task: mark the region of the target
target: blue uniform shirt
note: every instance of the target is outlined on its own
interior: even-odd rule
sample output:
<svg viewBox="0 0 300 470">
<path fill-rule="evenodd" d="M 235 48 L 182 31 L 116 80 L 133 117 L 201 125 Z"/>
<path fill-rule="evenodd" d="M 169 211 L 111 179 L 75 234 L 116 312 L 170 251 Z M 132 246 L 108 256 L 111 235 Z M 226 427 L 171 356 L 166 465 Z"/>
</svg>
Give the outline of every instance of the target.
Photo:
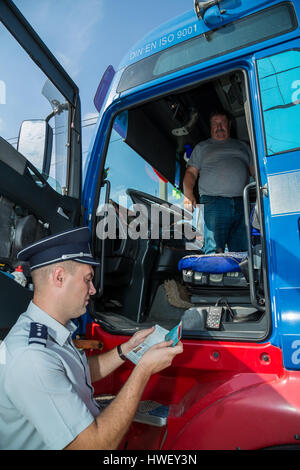
<svg viewBox="0 0 300 470">
<path fill-rule="evenodd" d="M 75 439 L 77 435 L 90 425 L 100 412 L 93 398 L 93 391 L 88 364 L 84 353 L 75 348 L 72 341 L 72 334 L 77 327 L 70 321 L 66 327 L 55 320 L 31 302 L 26 312 L 21 315 L 16 323 L 0 346 L 0 449 L 32 449 L 37 450 L 62 449 Z"/>
</svg>

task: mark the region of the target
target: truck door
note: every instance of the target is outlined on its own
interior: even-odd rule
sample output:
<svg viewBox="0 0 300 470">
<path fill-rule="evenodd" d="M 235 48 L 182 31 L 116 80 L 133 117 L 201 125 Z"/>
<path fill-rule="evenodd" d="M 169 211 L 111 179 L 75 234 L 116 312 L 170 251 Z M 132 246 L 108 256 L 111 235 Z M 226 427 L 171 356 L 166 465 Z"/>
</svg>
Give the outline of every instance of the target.
<svg viewBox="0 0 300 470">
<path fill-rule="evenodd" d="M 261 172 L 261 182 L 264 214 L 269 285 L 271 302 L 273 306 L 273 320 L 278 327 L 273 333 L 272 340 L 275 344 L 283 348 L 284 364 L 286 368 L 299 369 L 299 363 L 297 349 L 300 337 L 299 297 L 300 289 L 300 278 L 299 261 L 300 253 L 299 234 L 300 226 L 299 222 L 300 204 L 300 138 L 299 129 L 300 107 L 300 85 L 299 74 L 300 60 L 299 39 L 297 39 L 256 54 L 256 67 L 258 91 L 260 109 L 253 104 L 255 114 L 257 146 Z"/>
<path fill-rule="evenodd" d="M 73 82 L 13 3 L 8 0 L 2 0 L 0 6 L 1 60 L 7 65 L 1 70 L 0 83 L 0 175 L 0 288 L 1 296 L 0 319 L 0 341 L 4 337 L 19 315 L 25 310 L 32 295 L 32 291 L 17 284 L 10 276 L 17 264 L 17 253 L 23 247 L 40 238 L 61 231 L 79 224 L 81 213 L 81 138 L 80 105 L 77 86 Z M 24 273 L 29 275 L 24 265 Z"/>
</svg>

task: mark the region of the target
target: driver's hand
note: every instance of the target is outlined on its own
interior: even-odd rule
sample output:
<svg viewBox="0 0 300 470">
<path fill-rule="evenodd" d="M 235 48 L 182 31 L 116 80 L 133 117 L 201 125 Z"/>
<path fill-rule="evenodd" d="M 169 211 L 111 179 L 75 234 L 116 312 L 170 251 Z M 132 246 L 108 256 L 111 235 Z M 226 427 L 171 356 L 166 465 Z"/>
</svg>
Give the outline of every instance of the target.
<svg viewBox="0 0 300 470">
<path fill-rule="evenodd" d="M 196 199 L 193 194 L 193 197 L 192 195 L 191 198 L 184 196 L 184 202 L 183 200 L 184 209 L 188 210 L 189 212 L 193 212 L 196 207 Z"/>
</svg>

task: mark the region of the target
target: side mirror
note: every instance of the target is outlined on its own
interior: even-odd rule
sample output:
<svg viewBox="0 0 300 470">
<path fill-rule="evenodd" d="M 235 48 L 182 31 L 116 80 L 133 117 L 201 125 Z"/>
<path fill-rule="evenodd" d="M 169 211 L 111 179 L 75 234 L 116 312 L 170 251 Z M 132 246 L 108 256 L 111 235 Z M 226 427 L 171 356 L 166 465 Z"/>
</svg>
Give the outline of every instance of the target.
<svg viewBox="0 0 300 470">
<path fill-rule="evenodd" d="M 45 120 L 33 120 L 31 121 L 23 121 L 20 130 L 18 140 L 17 150 L 24 156 L 42 173 L 49 176 L 51 159 L 53 138 L 53 131 L 50 125 Z"/>
</svg>

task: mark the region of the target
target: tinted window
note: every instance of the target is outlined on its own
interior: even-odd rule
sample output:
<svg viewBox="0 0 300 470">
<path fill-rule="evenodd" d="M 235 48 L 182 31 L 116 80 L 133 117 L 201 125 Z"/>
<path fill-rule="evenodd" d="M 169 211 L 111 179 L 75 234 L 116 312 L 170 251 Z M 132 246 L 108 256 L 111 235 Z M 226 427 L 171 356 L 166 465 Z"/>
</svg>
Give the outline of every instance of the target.
<svg viewBox="0 0 300 470">
<path fill-rule="evenodd" d="M 111 183 L 111 190 L 110 197 L 116 202 L 128 208 L 129 208 L 132 202 L 125 192 L 129 187 L 163 199 L 177 205 L 182 206 L 183 202 L 183 196 L 179 190 L 174 186 L 166 181 L 151 165 L 144 160 L 142 155 L 140 155 L 126 143 L 127 123 L 127 112 L 122 112 L 115 121 L 109 144 L 105 166 L 106 175 Z M 100 197 L 104 198 L 103 190 Z M 100 202 L 105 203 L 104 199 Z"/>
<path fill-rule="evenodd" d="M 124 111 L 115 121 L 111 135 L 105 163 L 105 177 L 109 180 L 111 185 L 110 194 L 110 200 L 113 205 L 117 204 L 119 208 L 133 210 L 133 202 L 127 193 L 127 189 L 131 188 L 156 197 L 165 201 L 174 206 L 184 207 L 183 203 L 184 197 L 180 190 L 175 186 L 170 183 L 157 172 L 155 168 L 145 161 L 142 154 L 137 153 L 126 141 L 127 128 L 126 115 Z M 105 203 L 105 191 L 101 191 L 98 207 L 97 215 L 100 215 Z M 191 220 L 184 221 L 195 226 L 199 215 L 199 210 L 195 211 Z M 170 227 L 168 226 L 165 233 L 165 237 L 168 238 L 170 233 Z"/>
<path fill-rule="evenodd" d="M 299 77 L 300 61 L 300 52 L 296 50 L 292 50 L 258 60 L 257 65 L 260 89 L 265 133 L 266 149 L 267 155 L 271 155 L 293 149 L 300 148 L 300 135 L 299 131 L 300 111 L 300 81 Z"/>
</svg>

